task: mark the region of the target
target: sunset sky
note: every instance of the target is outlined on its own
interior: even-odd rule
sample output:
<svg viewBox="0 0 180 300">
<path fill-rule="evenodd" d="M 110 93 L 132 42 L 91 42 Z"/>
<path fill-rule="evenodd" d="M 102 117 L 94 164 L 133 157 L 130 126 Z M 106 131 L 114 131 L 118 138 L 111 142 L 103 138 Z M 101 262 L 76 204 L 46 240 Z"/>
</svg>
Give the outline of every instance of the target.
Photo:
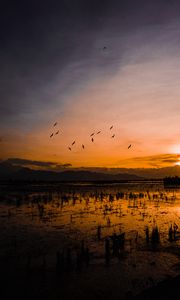
<svg viewBox="0 0 180 300">
<path fill-rule="evenodd" d="M 31 1 L 6 1 L 0 12 L 0 35 L 1 39 L 0 56 L 0 79 L 1 83 L 0 94 L 0 159 L 17 158 L 36 161 L 55 162 L 62 164 L 70 164 L 75 167 L 99 166 L 104 167 L 157 167 L 172 166 L 179 163 L 180 145 L 180 0 L 158 0 L 154 1 L 138 0 L 103 0 L 87 0 Z M 93 136 L 95 142 L 91 142 L 91 133 L 101 131 L 101 133 Z M 50 138 L 51 133 L 58 131 L 60 133 Z M 83 143 L 86 149 L 81 149 Z M 55 122 L 59 123 L 53 128 Z M 75 139 L 75 144 L 70 146 Z M 113 124 L 113 130 L 109 129 Z M 115 137 L 111 138 L 114 133 Z"/>
</svg>

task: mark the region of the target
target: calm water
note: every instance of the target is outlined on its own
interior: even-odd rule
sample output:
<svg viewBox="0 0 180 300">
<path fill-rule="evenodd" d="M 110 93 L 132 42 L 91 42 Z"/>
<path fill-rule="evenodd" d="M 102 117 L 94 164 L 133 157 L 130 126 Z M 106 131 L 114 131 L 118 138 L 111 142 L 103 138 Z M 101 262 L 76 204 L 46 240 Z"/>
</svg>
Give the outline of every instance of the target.
<svg viewBox="0 0 180 300">
<path fill-rule="evenodd" d="M 1 263 L 21 272 L 26 272 L 28 268 L 37 269 L 44 263 L 46 271 L 52 274 L 56 272 L 57 256 L 57 250 L 63 256 L 65 268 L 71 262 L 71 271 L 68 276 L 73 276 L 74 285 L 71 284 L 72 293 L 76 292 L 75 287 L 79 278 L 77 258 L 83 247 L 88 250 L 88 257 L 89 267 L 81 265 L 81 273 L 95 281 L 99 280 L 99 285 L 107 280 L 107 275 L 116 278 L 113 282 L 115 289 L 121 284 L 122 296 L 130 291 L 135 294 L 161 280 L 170 276 L 173 277 L 180 273 L 179 264 L 179 249 L 180 243 L 178 230 L 180 230 L 180 190 L 165 190 L 161 183 L 134 183 L 132 184 L 99 185 L 77 185 L 31 186 L 17 190 L 1 188 L 0 198 L 0 251 Z M 123 244 L 118 250 L 118 254 L 113 252 L 113 234 L 119 235 L 125 232 Z M 157 226 L 159 235 L 159 242 L 152 244 L 152 230 Z M 169 229 L 171 225 L 176 227 L 176 240 L 169 241 Z M 105 257 L 105 241 L 107 237 L 109 241 L 109 249 L 110 253 L 107 268 L 107 261 Z M 147 239 L 147 227 L 149 231 L 149 243 Z M 71 260 L 67 261 L 67 250 Z"/>
</svg>

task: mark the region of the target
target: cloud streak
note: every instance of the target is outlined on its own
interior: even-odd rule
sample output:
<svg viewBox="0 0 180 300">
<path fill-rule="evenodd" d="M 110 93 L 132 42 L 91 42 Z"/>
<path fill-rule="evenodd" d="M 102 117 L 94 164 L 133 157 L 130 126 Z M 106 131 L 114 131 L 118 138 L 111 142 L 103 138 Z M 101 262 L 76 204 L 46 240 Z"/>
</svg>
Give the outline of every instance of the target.
<svg viewBox="0 0 180 300">
<path fill-rule="evenodd" d="M 16 166 L 27 167 L 43 169 L 52 170 L 60 170 L 71 167 L 72 165 L 69 163 L 62 164 L 54 162 L 50 162 L 40 161 L 31 160 L 19 158 L 10 158 L 5 161 L 11 164 Z"/>
<path fill-rule="evenodd" d="M 139 167 L 140 168 L 145 166 L 149 168 L 153 167 L 157 168 L 161 168 L 170 166 L 174 166 L 180 159 L 180 154 L 160 154 L 156 155 L 148 156 L 136 157 L 132 157 L 132 158 L 119 161 L 118 160 L 118 165 L 119 167 L 124 166 L 131 167 L 131 166 L 135 168 Z"/>
</svg>

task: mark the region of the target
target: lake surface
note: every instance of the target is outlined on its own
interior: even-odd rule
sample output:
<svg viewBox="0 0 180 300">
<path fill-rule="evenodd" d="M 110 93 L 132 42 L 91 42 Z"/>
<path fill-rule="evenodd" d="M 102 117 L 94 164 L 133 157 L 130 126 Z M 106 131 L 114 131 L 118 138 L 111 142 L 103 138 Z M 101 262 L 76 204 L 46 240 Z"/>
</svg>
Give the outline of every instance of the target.
<svg viewBox="0 0 180 300">
<path fill-rule="evenodd" d="M 36 281 L 41 282 L 40 294 L 38 298 L 56 299 L 56 295 L 63 293 L 64 299 L 80 299 L 84 297 L 91 299 L 101 297 L 108 299 L 110 291 L 114 299 L 126 299 L 130 295 L 134 295 L 164 279 L 177 276 L 180 272 L 179 248 L 180 244 L 179 234 L 180 228 L 180 190 L 165 190 L 162 183 L 145 182 L 124 184 L 65 184 L 36 184 L 16 187 L 1 185 L 0 200 L 0 257 L 1 267 L 6 278 L 10 280 L 11 276 L 15 276 L 21 280 L 29 276 L 28 281 L 33 282 L 34 290 L 32 294 L 40 290 Z M 55 283 L 59 275 L 62 283 L 60 290 Z M 176 232 L 171 235 L 168 230 L 172 227 Z M 16 290 L 19 285 L 16 281 Z M 24 290 L 21 296 L 25 297 Z"/>
</svg>

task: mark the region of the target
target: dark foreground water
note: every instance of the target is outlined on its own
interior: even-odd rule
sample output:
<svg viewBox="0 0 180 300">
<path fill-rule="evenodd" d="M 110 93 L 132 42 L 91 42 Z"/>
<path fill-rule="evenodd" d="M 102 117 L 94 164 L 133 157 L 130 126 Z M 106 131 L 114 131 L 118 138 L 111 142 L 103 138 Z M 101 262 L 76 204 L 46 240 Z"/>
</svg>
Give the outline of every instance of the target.
<svg viewBox="0 0 180 300">
<path fill-rule="evenodd" d="M 2 299 L 11 299 L 16 296 L 21 299 L 128 299 L 151 287 L 156 286 L 160 282 L 180 275 L 180 241 L 179 237 L 180 223 L 180 190 L 165 190 L 161 182 L 135 183 L 129 184 L 110 184 L 106 185 L 78 184 L 29 184 L 23 185 L 1 184 L 0 191 L 0 255 L 1 289 Z"/>
</svg>

